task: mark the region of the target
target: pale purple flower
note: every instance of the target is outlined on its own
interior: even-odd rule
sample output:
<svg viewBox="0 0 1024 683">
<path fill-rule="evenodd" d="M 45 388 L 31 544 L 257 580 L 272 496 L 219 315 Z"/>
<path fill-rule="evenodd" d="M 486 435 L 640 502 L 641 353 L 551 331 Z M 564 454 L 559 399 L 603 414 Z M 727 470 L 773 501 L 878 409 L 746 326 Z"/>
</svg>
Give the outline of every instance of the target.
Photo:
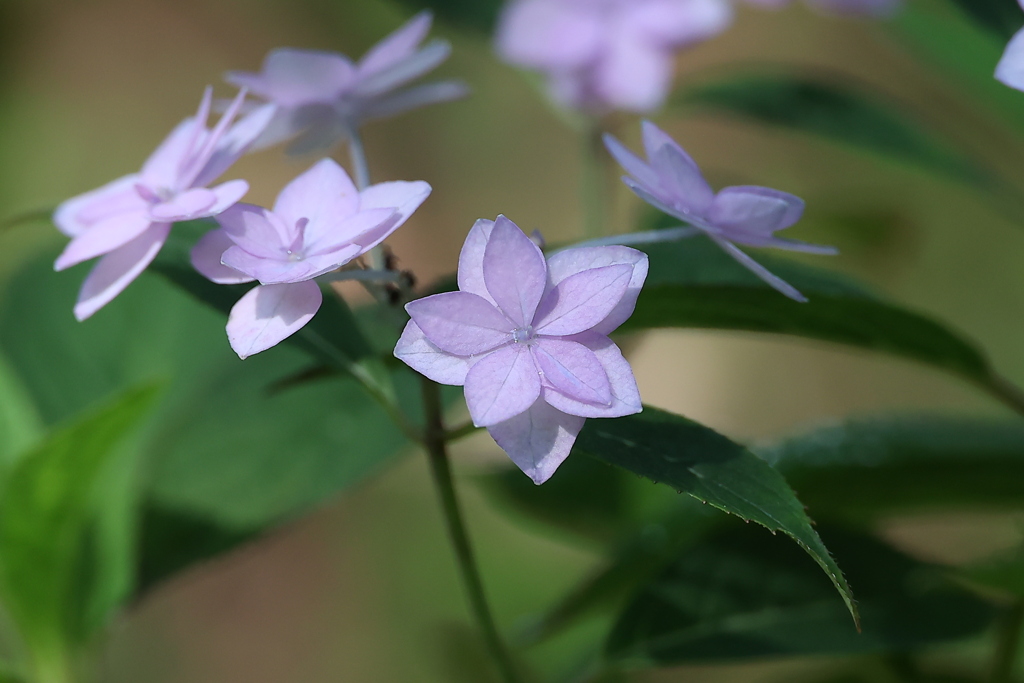
<svg viewBox="0 0 1024 683">
<path fill-rule="evenodd" d="M 448 57 L 451 48 L 445 40 L 435 40 L 419 47 L 431 28 L 432 14 L 423 11 L 376 45 L 356 63 L 340 53 L 289 48 L 275 49 L 268 54 L 259 73 L 232 71 L 225 76 L 228 82 L 248 89 L 254 95 L 269 102 L 274 111 L 273 121 L 256 146 L 267 146 L 302 135 L 293 145 L 292 151 L 301 152 L 325 148 L 347 138 L 365 121 L 395 115 L 417 107 L 461 98 L 468 92 L 465 84 L 454 81 L 437 82 L 401 89 L 408 83 L 436 67 Z"/>
<path fill-rule="evenodd" d="M 642 121 L 642 132 L 647 161 L 643 161 L 610 135 L 605 135 L 604 141 L 610 153 L 630 175 L 623 177 L 623 181 L 639 197 L 659 210 L 688 224 L 705 234 L 736 260 L 778 291 L 795 300 L 803 302 L 807 299 L 790 285 L 771 273 L 736 246 L 767 247 L 829 255 L 837 253 L 835 247 L 816 245 L 774 236 L 775 232 L 790 227 L 801 218 L 804 208 L 804 201 L 791 194 L 760 186 L 736 186 L 724 188 L 716 194 L 705 180 L 693 159 L 669 136 L 649 121 Z"/>
<path fill-rule="evenodd" d="M 236 284 L 257 281 L 261 284 L 246 293 L 231 310 L 226 328 L 231 346 L 242 359 L 273 346 L 302 328 L 315 315 L 323 300 L 316 278 L 340 267 L 372 249 L 406 221 L 432 191 L 428 183 L 399 181 L 379 183 L 358 192 L 344 169 L 330 159 L 323 159 L 288 184 L 278 196 L 273 211 L 249 204 L 237 204 L 215 217 L 221 227 L 206 234 L 191 251 L 192 265 L 205 276 L 218 284 Z"/>
<path fill-rule="evenodd" d="M 996 68 L 995 75 L 996 79 L 1008 86 L 1020 90 L 1024 90 L 1024 28 L 1013 36 L 1007 46 Z M 1018 0 L 1022 8 L 1024 8 L 1024 0 Z"/>
<path fill-rule="evenodd" d="M 867 15 L 877 17 L 883 17 L 890 16 L 902 7 L 903 0 L 805 0 L 806 4 L 813 9 L 822 13 L 841 16 Z M 777 9 L 790 4 L 791 0 L 745 0 L 748 4 L 771 9 Z"/>
<path fill-rule="evenodd" d="M 509 63 L 544 72 L 552 98 L 564 106 L 600 113 L 609 110 L 648 112 L 660 106 L 670 91 L 677 50 L 717 35 L 726 29 L 732 20 L 732 4 L 727 0 L 512 0 L 500 15 L 496 39 L 498 54 Z"/>
<path fill-rule="evenodd" d="M 621 417 L 643 409 L 632 370 L 608 335 L 631 315 L 648 270 L 647 255 L 623 245 L 562 250 L 546 261 L 540 249 L 511 221 L 500 215 L 496 221 L 479 220 L 469 233 L 460 256 L 458 275 L 459 291 L 433 295 L 410 303 L 405 307 L 411 317 L 394 352 L 399 359 L 437 383 L 465 386 L 465 398 L 474 424 L 488 429 L 489 433 L 519 467 L 538 484 L 547 480 L 566 457 L 587 417 Z"/>
<path fill-rule="evenodd" d="M 254 112 L 231 126 L 246 93 L 240 93 L 212 131 L 205 126 L 210 110 L 212 90 L 207 87 L 196 116 L 186 119 L 174 129 L 144 164 L 140 172 L 122 177 L 102 187 L 65 201 L 56 210 L 53 219 L 57 227 L 72 239 L 54 264 L 58 271 L 98 256 L 102 257 L 84 281 L 73 311 L 78 320 L 86 319 L 114 298 L 138 276 L 155 257 L 164 243 L 174 222 L 214 216 L 237 202 L 249 189 L 245 180 L 233 180 L 208 189 L 207 185 L 224 173 L 248 148 L 268 123 L 267 112 Z"/>
</svg>

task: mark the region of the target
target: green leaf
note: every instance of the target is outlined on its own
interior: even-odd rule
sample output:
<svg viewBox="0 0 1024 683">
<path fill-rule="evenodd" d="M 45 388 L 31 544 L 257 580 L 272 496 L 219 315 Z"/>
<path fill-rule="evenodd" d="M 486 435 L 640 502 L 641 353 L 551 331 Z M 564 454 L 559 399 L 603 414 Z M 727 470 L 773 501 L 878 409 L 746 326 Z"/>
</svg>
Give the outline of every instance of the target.
<svg viewBox="0 0 1024 683">
<path fill-rule="evenodd" d="M 503 0 L 400 0 L 402 4 L 417 10 L 428 9 L 433 11 L 437 17 L 454 25 L 466 27 L 483 33 L 489 37 L 493 32 Z"/>
<path fill-rule="evenodd" d="M 887 156 L 962 181 L 977 183 L 986 175 L 959 153 L 949 149 L 903 106 L 844 81 L 842 74 L 827 77 L 781 73 L 740 74 L 727 79 L 694 87 L 683 93 L 679 101 L 717 116 L 725 114 L 764 124 L 777 126 L 811 134 Z"/>
<path fill-rule="evenodd" d="M 340 375 L 276 391 L 270 387 L 310 366 L 311 355 L 295 345 L 282 345 L 241 362 L 230 349 L 224 332 L 225 316 L 191 297 L 158 276 L 144 274 L 110 304 L 82 324 L 75 321 L 70 311 L 86 268 L 53 274 L 51 260 L 43 259 L 16 275 L 10 286 L 19 295 L 6 298 L 0 308 L 0 348 L 46 424 L 54 424 L 115 393 L 140 382 L 168 379 L 166 395 L 143 433 L 142 449 L 147 459 L 146 504 L 168 513 L 201 520 L 226 538 L 241 539 L 307 511 L 360 482 L 396 458 L 408 443 L 383 411 L 349 375 Z M 166 564 L 162 558 L 143 557 L 140 561 L 150 577 L 161 577 L 226 546 L 197 545 L 191 558 L 187 547 L 171 552 L 158 537 L 142 539 L 145 552 L 161 551 L 178 558 Z M 395 373 L 399 397 L 408 413 L 415 416 L 419 407 L 419 384 L 409 372 Z M 157 524 L 152 533 L 161 534 L 169 527 Z"/>
<path fill-rule="evenodd" d="M 650 255 L 650 272 L 632 317 L 619 329 L 624 332 L 663 327 L 711 328 L 784 334 L 833 342 L 913 359 L 964 376 L 995 391 L 996 380 L 984 355 L 958 335 L 928 318 L 878 299 L 852 279 L 833 272 L 758 253 L 757 261 L 807 295 L 808 303 L 795 302 L 779 294 L 702 236 L 683 241 L 645 245 L 644 250 Z"/>
<path fill-rule="evenodd" d="M 996 613 L 991 606 L 944 578 L 942 570 L 916 562 L 876 540 L 837 530 L 822 530 L 856 587 L 864 632 L 854 629 L 827 582 L 795 547 L 747 528 L 733 528 L 685 549 L 671 567 L 648 586 L 631 603 L 619 618 L 606 645 L 609 657 L 635 665 L 659 666 L 820 654 L 836 655 L 900 651 L 974 635 L 987 628 Z"/>
<path fill-rule="evenodd" d="M 40 438 L 43 432 L 43 425 L 30 396 L 4 356 L 0 353 L 0 483 L 17 457 Z"/>
<path fill-rule="evenodd" d="M 0 587 L 8 610 L 37 660 L 63 657 L 69 645 L 83 642 L 108 615 L 117 600 L 111 595 L 124 580 L 107 560 L 124 560 L 123 549 L 112 558 L 103 554 L 113 549 L 97 540 L 104 535 L 96 530 L 110 497 L 119 495 L 103 479 L 113 465 L 124 466 L 119 447 L 129 434 L 138 427 L 150 409 L 157 391 L 151 385 L 126 392 L 108 405 L 53 433 L 15 464 L 0 495 Z"/>
<path fill-rule="evenodd" d="M 745 448 L 710 429 L 688 419 L 646 406 L 642 413 L 617 419 L 588 421 L 578 438 L 574 449 L 656 482 L 664 483 L 728 513 L 764 526 L 773 532 L 783 532 L 803 548 L 821 567 L 833 582 L 856 622 L 858 618 L 850 589 L 842 573 L 814 530 L 800 502 L 781 476 L 766 463 Z"/>
<path fill-rule="evenodd" d="M 1014 0 L 952 0 L 954 4 L 960 8 L 962 12 L 973 20 L 980 26 L 996 34 L 1001 40 L 1009 40 L 1024 24 L 1024 17 L 1021 13 L 1021 6 Z"/>
<path fill-rule="evenodd" d="M 961 574 L 973 582 L 1015 597 L 1024 601 L 1024 546 L 1009 553 L 961 570 Z"/>
<path fill-rule="evenodd" d="M 775 467 L 800 494 L 802 500 L 817 517 L 842 516 L 853 520 L 926 509 L 947 510 L 954 507 L 989 508 L 1021 507 L 1024 500 L 1024 427 L 1022 423 L 932 415 L 853 419 L 782 440 L 777 443 L 756 449 L 756 453 Z"/>
</svg>

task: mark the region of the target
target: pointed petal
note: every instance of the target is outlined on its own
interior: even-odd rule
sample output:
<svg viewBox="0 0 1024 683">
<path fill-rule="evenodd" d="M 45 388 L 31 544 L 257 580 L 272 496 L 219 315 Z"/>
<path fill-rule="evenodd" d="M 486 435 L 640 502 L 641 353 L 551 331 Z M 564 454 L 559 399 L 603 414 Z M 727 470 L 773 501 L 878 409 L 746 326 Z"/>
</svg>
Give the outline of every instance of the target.
<svg viewBox="0 0 1024 683">
<path fill-rule="evenodd" d="M 147 185 L 154 187 L 173 188 L 178 185 L 179 175 L 193 145 L 202 134 L 202 125 L 193 117 L 189 117 L 180 123 L 157 148 L 144 163 L 139 175 L 141 180 Z"/>
<path fill-rule="evenodd" d="M 588 330 L 605 320 L 625 296 L 633 271 L 632 265 L 619 264 L 586 270 L 567 277 L 549 291 L 538 309 L 534 326 L 537 334 L 556 336 L 572 335 Z"/>
<path fill-rule="evenodd" d="M 238 203 L 248 191 L 250 185 L 244 180 L 238 179 L 223 183 L 210 189 L 216 196 L 216 200 L 213 206 L 209 208 L 203 217 L 211 217 L 221 213 L 228 208 Z"/>
<path fill-rule="evenodd" d="M 76 237 L 97 223 L 115 215 L 141 211 L 146 208 L 147 204 L 135 189 L 135 185 L 139 183 L 139 175 L 131 174 L 117 179 L 105 185 L 62 202 L 57 208 L 53 216 L 54 223 L 61 232 L 71 237 Z"/>
<path fill-rule="evenodd" d="M 1008 43 L 1002 56 L 996 67 L 995 78 L 1006 85 L 1019 90 L 1024 90 L 1024 29 L 1016 33 Z"/>
<path fill-rule="evenodd" d="M 322 304 L 322 294 L 314 281 L 289 284 L 261 285 L 250 290 L 232 307 L 226 328 L 230 346 L 243 359 L 272 347 L 293 334 L 307 324 Z"/>
<path fill-rule="evenodd" d="M 154 205 L 150 208 L 149 215 L 155 222 L 171 222 L 191 220 L 199 217 L 211 215 L 207 212 L 217 203 L 218 197 L 214 191 L 204 188 L 194 188 L 177 194 L 166 201 Z"/>
<path fill-rule="evenodd" d="M 547 71 L 579 69 L 596 59 L 602 46 L 604 27 L 600 9 L 587 7 L 584 3 L 558 3 L 547 0 L 526 0 L 521 2 L 507 3 L 500 17 L 496 39 L 497 51 L 503 60 L 518 65 L 543 69 Z"/>
<path fill-rule="evenodd" d="M 352 82 L 355 70 L 351 62 L 338 53 L 290 48 L 279 48 L 270 52 L 265 59 L 260 73 L 238 72 L 228 72 L 225 77 L 228 82 L 240 87 L 246 87 L 253 93 L 273 103 L 288 107 L 295 107 L 315 102 L 331 102 Z"/>
<path fill-rule="evenodd" d="M 368 102 L 361 106 L 358 113 L 359 121 L 363 122 L 375 119 L 391 117 L 417 108 L 465 98 L 470 92 L 469 86 L 461 81 L 450 80 L 419 85 L 387 94 Z"/>
<path fill-rule="evenodd" d="M 278 120 L 278 106 L 270 104 L 264 104 L 255 108 L 232 126 L 217 143 L 213 152 L 192 183 L 194 186 L 205 187 L 217 179 L 242 156 L 255 147 L 256 143 L 267 135 L 281 135 L 280 129 L 277 133 L 269 130 L 272 123 Z"/>
<path fill-rule="evenodd" d="M 160 250 L 166 240 L 171 228 L 171 224 L 160 223 L 152 224 L 150 228 L 131 241 L 108 254 L 98 261 L 83 283 L 73 312 L 79 321 L 85 320 L 113 299 L 131 283 L 152 261 Z"/>
<path fill-rule="evenodd" d="M 769 188 L 756 186 L 735 186 L 722 189 L 715 198 L 706 215 L 708 222 L 722 231 L 723 235 L 728 239 L 757 246 L 756 242 L 770 237 L 773 232 L 789 227 L 799 220 L 804 210 L 805 202 L 794 195 Z"/>
<path fill-rule="evenodd" d="M 271 259 L 282 259 L 294 240 L 295 234 L 282 220 L 269 210 L 250 204 L 239 203 L 230 207 L 214 218 L 236 245 L 254 256 Z"/>
<path fill-rule="evenodd" d="M 621 181 L 636 195 L 642 200 L 662 212 L 677 218 L 682 221 L 694 224 L 701 218 L 695 215 L 691 216 L 679 209 L 672 207 L 670 199 L 663 199 L 660 195 L 665 194 L 659 190 L 659 195 L 655 195 L 649 188 L 638 183 L 628 176 L 623 176 Z"/>
<path fill-rule="evenodd" d="M 802 303 L 808 299 L 793 287 L 758 263 L 751 257 L 730 242 L 714 234 L 708 235 L 728 254 L 773 288 L 789 298 Z"/>
<path fill-rule="evenodd" d="M 328 217 L 321 216 L 317 222 L 310 221 L 305 228 L 305 250 L 311 256 L 352 246 L 358 246 L 357 255 L 366 252 L 372 246 L 383 240 L 397 227 L 398 211 L 392 208 L 362 210 L 341 220 L 332 220 Z"/>
<path fill-rule="evenodd" d="M 584 417 L 618 417 L 640 412 L 642 408 L 639 392 L 631 367 L 623 357 L 617 346 L 609 338 L 593 333 L 585 333 L 571 338 L 593 352 L 607 374 L 611 396 L 611 404 L 606 406 L 583 402 L 550 388 L 543 388 L 542 393 L 543 399 L 553 407 L 567 413 Z"/>
<path fill-rule="evenodd" d="M 513 325 L 490 303 L 476 295 L 465 292 L 448 292 L 419 299 L 406 305 L 406 310 L 431 342 L 445 352 L 461 356 L 468 356 L 486 352 L 510 341 Z"/>
<path fill-rule="evenodd" d="M 95 257 L 109 253 L 129 243 L 147 230 L 154 223 L 145 212 L 135 211 L 128 213 L 113 215 L 93 225 L 89 229 L 72 239 L 55 261 L 54 269 L 59 271 Z"/>
<path fill-rule="evenodd" d="M 632 315 L 638 297 L 648 272 L 648 256 L 644 253 L 626 246 L 604 246 L 567 249 L 551 256 L 548 261 L 549 282 L 556 286 L 571 275 L 591 269 L 620 264 L 632 266 L 632 272 L 625 292 L 619 302 L 601 322 L 591 328 L 595 332 L 606 335 L 612 332 Z"/>
<path fill-rule="evenodd" d="M 336 225 L 339 221 L 355 214 L 359 207 L 359 195 L 355 186 L 344 169 L 330 158 L 324 158 L 294 179 L 280 192 L 273 208 L 274 213 L 280 216 L 286 223 L 293 224 L 302 218 L 307 218 L 311 225 L 318 223 Z"/>
<path fill-rule="evenodd" d="M 217 284 L 237 284 L 251 282 L 254 278 L 221 263 L 223 252 L 236 245 L 222 228 L 208 231 L 190 251 L 190 261 L 194 268 L 201 274 Z"/>
<path fill-rule="evenodd" d="M 483 277 L 489 293 L 505 315 L 519 327 L 531 324 L 546 286 L 547 270 L 544 256 L 540 250 L 512 221 L 501 215 L 496 220 L 484 253 L 483 266 Z"/>
<path fill-rule="evenodd" d="M 463 385 L 470 367 L 469 358 L 446 353 L 430 342 L 414 321 L 409 320 L 394 350 L 394 355 L 419 373 L 436 382 L 448 385 Z"/>
<path fill-rule="evenodd" d="M 263 285 L 294 283 L 309 280 L 338 268 L 359 255 L 361 249 L 356 245 L 347 245 L 340 249 L 294 261 L 283 258 L 266 258 L 254 255 L 239 246 L 232 246 L 223 253 L 221 260 L 224 265 L 259 280 Z"/>
<path fill-rule="evenodd" d="M 397 214 L 388 225 L 386 231 L 375 231 L 366 233 L 357 240 L 367 250 L 376 245 L 405 223 L 408 218 L 415 212 L 431 193 L 432 189 L 428 183 L 421 181 L 393 181 L 372 185 L 360 193 L 360 210 L 393 208 L 397 210 Z"/>
<path fill-rule="evenodd" d="M 579 432 L 583 426 L 585 418 L 567 414 L 552 407 L 542 400 L 538 400 L 529 410 L 508 420 L 488 427 L 488 432 L 518 467 L 538 485 L 547 481 L 569 454 Z"/>
<path fill-rule="evenodd" d="M 460 253 L 458 271 L 458 286 L 461 291 L 472 293 L 484 298 L 495 306 L 497 305 L 486 288 L 483 275 L 483 260 L 486 246 L 494 226 L 494 221 L 486 219 L 478 219 L 468 234 Z"/>
<path fill-rule="evenodd" d="M 360 60 L 357 66 L 358 71 L 361 76 L 373 74 L 389 67 L 411 56 L 430 31 L 433 17 L 431 11 L 421 11 L 407 22 L 372 47 Z"/>
<path fill-rule="evenodd" d="M 657 195 L 670 199 L 670 205 L 687 214 L 702 216 L 712 205 L 715 196 L 710 186 L 703 177 L 699 169 L 678 145 L 673 144 L 660 147 L 651 158 L 652 166 L 659 175 L 661 192 Z"/>
<path fill-rule="evenodd" d="M 611 155 L 636 182 L 649 188 L 657 188 L 660 182 L 657 174 L 647 163 L 642 160 L 611 135 L 606 133 L 603 137 L 604 144 Z"/>
<path fill-rule="evenodd" d="M 365 75 L 355 86 L 352 94 L 359 98 L 372 98 L 380 96 L 409 82 L 434 69 L 449 57 L 451 50 L 450 44 L 443 40 L 434 40 L 415 53 L 379 71 Z"/>
<path fill-rule="evenodd" d="M 478 360 L 467 373 L 465 384 L 465 396 L 472 420 L 476 426 L 490 426 L 511 418 L 527 410 L 540 397 L 541 385 L 538 370 L 531 354 L 524 345 L 514 344 L 497 349 Z"/>
<path fill-rule="evenodd" d="M 566 339 L 552 338 L 539 338 L 530 348 L 538 368 L 543 373 L 542 382 L 545 386 L 551 388 L 575 400 L 604 407 L 610 407 L 612 399 L 608 376 L 601 363 L 592 351 L 580 343 Z"/>
<path fill-rule="evenodd" d="M 689 0 L 683 3 L 676 0 L 648 0 L 643 3 L 637 3 L 627 17 L 628 30 L 660 45 L 677 49 L 714 37 L 726 29 L 731 22 L 733 13 L 731 3 L 721 0 Z"/>
</svg>

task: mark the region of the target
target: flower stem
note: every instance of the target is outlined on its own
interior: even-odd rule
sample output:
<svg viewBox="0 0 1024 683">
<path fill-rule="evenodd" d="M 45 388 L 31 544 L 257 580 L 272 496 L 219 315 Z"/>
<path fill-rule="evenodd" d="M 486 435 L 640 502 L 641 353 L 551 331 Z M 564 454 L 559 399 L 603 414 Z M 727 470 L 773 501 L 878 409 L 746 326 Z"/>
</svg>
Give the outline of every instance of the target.
<svg viewBox="0 0 1024 683">
<path fill-rule="evenodd" d="M 1009 610 L 1005 616 L 997 635 L 997 642 L 990 679 L 991 683 L 1008 683 L 1013 680 L 1013 674 L 1021 640 L 1024 635 L 1024 600 L 1018 600 Z"/>
<path fill-rule="evenodd" d="M 427 422 L 423 443 L 428 455 L 432 474 L 439 496 L 448 531 L 455 553 L 464 586 L 475 618 L 504 683 L 519 683 L 519 676 L 498 631 L 486 599 L 482 582 L 462 516 L 453 483 L 446 445 L 446 435 L 443 422 L 443 410 L 439 385 L 423 377 L 422 389 Z"/>
<path fill-rule="evenodd" d="M 609 189 L 607 179 L 607 155 L 602 141 L 603 130 L 598 119 L 593 119 L 583 132 L 582 149 L 581 196 L 584 220 L 584 236 L 588 239 L 594 239 L 605 235 L 609 210 Z"/>
<path fill-rule="evenodd" d="M 370 177 L 367 159 L 362 141 L 357 128 L 353 126 L 349 133 L 349 149 L 355 185 L 359 191 L 365 190 L 370 184 Z"/>
</svg>

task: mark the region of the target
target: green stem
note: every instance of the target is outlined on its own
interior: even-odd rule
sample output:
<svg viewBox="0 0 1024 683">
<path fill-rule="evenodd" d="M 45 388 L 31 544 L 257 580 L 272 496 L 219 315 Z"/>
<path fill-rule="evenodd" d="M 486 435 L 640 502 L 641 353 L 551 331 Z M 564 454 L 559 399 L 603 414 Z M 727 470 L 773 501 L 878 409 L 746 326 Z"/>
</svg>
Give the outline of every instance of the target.
<svg viewBox="0 0 1024 683">
<path fill-rule="evenodd" d="M 992 395 L 1014 411 L 1024 416 L 1024 391 L 1008 380 L 1000 375 L 993 373 L 985 387 L 988 391 Z"/>
<path fill-rule="evenodd" d="M 1012 606 L 1004 617 L 1002 624 L 997 636 L 997 641 L 990 679 L 991 683 L 1010 683 L 1013 679 L 1013 674 L 1021 640 L 1024 633 L 1024 600 L 1019 600 Z"/>
<path fill-rule="evenodd" d="M 512 661 L 498 631 L 486 599 L 482 582 L 469 539 L 462 517 L 452 478 L 446 445 L 442 404 L 439 385 L 423 377 L 423 394 L 426 416 L 426 426 L 423 443 L 428 455 L 432 474 L 439 496 L 449 536 L 453 545 L 462 580 L 470 602 L 470 606 L 490 652 L 498 668 L 504 683 L 518 683 L 519 679 Z"/>
<path fill-rule="evenodd" d="M 581 199 L 583 205 L 584 227 L 583 233 L 586 239 L 594 239 L 606 235 L 609 207 L 609 187 L 607 169 L 607 153 L 604 148 L 602 137 L 603 129 L 599 121 L 595 119 L 584 129 L 582 144 Z"/>
<path fill-rule="evenodd" d="M 353 127 L 349 132 L 349 149 L 355 185 L 359 191 L 366 189 L 370 184 L 370 177 L 367 159 L 362 141 L 357 128 Z"/>
<path fill-rule="evenodd" d="M 462 438 L 478 431 L 480 428 L 473 424 L 472 421 L 468 421 L 459 426 L 445 431 L 444 434 L 444 439 L 446 443 L 448 443 L 459 440 Z"/>
</svg>

